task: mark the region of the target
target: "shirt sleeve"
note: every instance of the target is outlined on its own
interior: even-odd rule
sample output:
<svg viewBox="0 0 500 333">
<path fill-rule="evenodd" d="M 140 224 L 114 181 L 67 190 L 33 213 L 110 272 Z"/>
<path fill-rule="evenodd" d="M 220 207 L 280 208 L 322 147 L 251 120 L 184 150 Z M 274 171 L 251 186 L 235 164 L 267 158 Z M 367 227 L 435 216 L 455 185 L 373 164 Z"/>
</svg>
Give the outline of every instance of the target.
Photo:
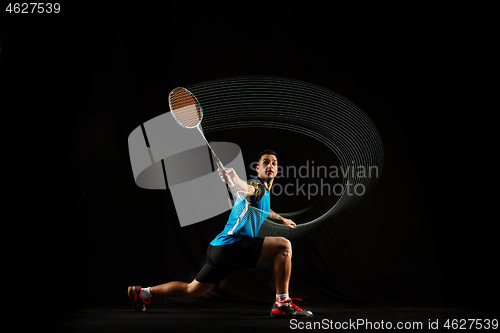
<svg viewBox="0 0 500 333">
<path fill-rule="evenodd" d="M 251 180 L 247 182 L 247 184 L 252 186 L 255 188 L 255 192 L 254 193 L 251 197 L 251 200 L 256 200 L 258 203 L 261 200 L 265 193 L 265 188 L 263 184 L 255 180 Z"/>
</svg>

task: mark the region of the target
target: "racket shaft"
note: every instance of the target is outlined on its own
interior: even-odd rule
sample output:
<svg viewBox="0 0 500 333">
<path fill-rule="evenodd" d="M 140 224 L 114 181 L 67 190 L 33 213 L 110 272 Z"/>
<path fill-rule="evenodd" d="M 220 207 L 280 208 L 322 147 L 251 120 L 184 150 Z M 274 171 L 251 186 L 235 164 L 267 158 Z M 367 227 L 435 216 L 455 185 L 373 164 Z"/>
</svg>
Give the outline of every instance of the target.
<svg viewBox="0 0 500 333">
<path fill-rule="evenodd" d="M 226 170 L 222 163 L 215 153 L 210 144 L 204 135 L 204 134 L 200 128 L 199 125 L 197 128 L 206 142 L 212 153 L 215 157 L 217 159 L 217 163 L 216 163 L 219 168 L 223 170 Z M 227 179 L 228 183 L 231 187 L 234 187 L 234 183 L 231 180 Z"/>
</svg>

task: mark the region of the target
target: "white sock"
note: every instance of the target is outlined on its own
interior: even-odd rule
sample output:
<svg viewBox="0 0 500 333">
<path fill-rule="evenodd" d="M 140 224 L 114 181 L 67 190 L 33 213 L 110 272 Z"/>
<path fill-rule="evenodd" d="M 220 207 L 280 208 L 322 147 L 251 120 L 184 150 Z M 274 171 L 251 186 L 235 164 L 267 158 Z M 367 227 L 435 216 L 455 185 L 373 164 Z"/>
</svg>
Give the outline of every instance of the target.
<svg viewBox="0 0 500 333">
<path fill-rule="evenodd" d="M 284 293 L 286 294 L 276 294 L 276 302 L 278 306 L 282 306 L 284 304 L 285 300 L 289 298 L 289 293 Z"/>
<path fill-rule="evenodd" d="M 140 295 L 143 299 L 146 299 L 152 297 L 154 296 L 150 293 L 150 287 L 146 288 L 141 288 Z"/>
</svg>

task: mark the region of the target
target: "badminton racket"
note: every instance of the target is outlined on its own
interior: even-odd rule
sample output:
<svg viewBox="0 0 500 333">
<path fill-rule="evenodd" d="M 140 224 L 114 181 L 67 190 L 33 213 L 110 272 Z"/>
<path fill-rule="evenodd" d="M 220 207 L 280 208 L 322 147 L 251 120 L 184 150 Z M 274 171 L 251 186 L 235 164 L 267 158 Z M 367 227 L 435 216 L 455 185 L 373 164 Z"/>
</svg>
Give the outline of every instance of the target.
<svg viewBox="0 0 500 333">
<path fill-rule="evenodd" d="M 226 170 L 222 163 L 215 153 L 200 127 L 203 117 L 203 110 L 198 100 L 188 89 L 181 87 L 176 87 L 169 94 L 169 106 L 172 114 L 176 121 L 184 128 L 197 128 L 200 133 L 207 144 L 211 152 L 216 159 L 217 167 L 222 170 Z M 232 181 L 226 178 L 228 184 L 233 191 L 239 192 Z"/>
</svg>

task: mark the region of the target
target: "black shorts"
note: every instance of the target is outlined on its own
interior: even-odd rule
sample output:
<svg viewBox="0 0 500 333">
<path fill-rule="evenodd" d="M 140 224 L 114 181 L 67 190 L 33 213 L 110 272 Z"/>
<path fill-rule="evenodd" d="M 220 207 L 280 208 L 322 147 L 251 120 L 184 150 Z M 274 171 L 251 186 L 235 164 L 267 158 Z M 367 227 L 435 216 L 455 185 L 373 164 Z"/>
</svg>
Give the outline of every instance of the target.
<svg viewBox="0 0 500 333">
<path fill-rule="evenodd" d="M 195 279 L 199 282 L 206 283 L 214 283 L 219 285 L 222 280 L 233 271 L 248 268 L 255 268 L 258 262 L 260 255 L 264 239 L 255 237 L 246 237 L 236 242 L 228 245 L 213 246 L 209 244 L 207 251 L 207 262 L 202 268 Z"/>
</svg>

